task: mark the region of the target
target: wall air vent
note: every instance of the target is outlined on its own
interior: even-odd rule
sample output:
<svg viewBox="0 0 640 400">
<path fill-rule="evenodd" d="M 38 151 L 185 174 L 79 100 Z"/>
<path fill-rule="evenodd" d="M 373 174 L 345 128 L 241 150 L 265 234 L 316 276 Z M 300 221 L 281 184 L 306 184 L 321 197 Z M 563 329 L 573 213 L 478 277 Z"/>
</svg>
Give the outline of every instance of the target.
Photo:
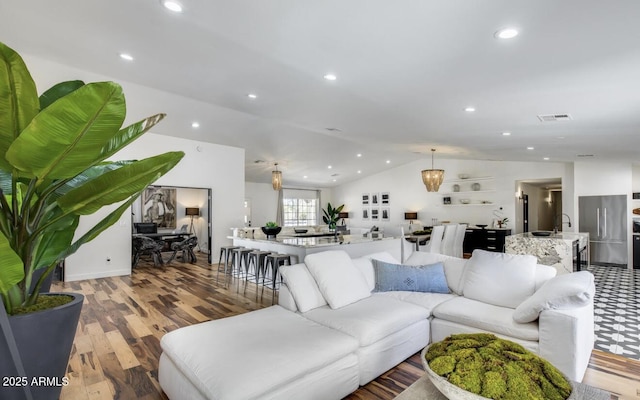
<svg viewBox="0 0 640 400">
<path fill-rule="evenodd" d="M 539 115 L 537 116 L 540 121 L 543 122 L 563 121 L 567 121 L 572 120 L 572 119 L 571 115 L 567 114 L 547 114 L 545 115 Z"/>
</svg>

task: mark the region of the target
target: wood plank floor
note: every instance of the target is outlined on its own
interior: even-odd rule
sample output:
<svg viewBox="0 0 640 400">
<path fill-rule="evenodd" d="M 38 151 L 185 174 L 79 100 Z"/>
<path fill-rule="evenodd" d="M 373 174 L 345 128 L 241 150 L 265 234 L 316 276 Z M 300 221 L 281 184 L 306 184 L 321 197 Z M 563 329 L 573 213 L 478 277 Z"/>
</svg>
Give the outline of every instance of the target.
<svg viewBox="0 0 640 400">
<path fill-rule="evenodd" d="M 158 341 L 165 333 L 184 326 L 243 313 L 271 305 L 272 294 L 269 289 L 255 289 L 255 284 L 231 281 L 228 288 L 216 283 L 216 270 L 205 263 L 184 264 L 177 260 L 170 265 L 160 268 L 141 262 L 131 276 L 106 278 L 67 283 L 54 283 L 52 291 L 80 292 L 86 296 L 68 368 L 69 385 L 63 388 L 61 400 L 90 399 L 166 399 L 157 381 L 157 367 L 161 349 Z M 614 393 L 611 399 L 640 399 L 640 362 L 594 350 L 584 382 Z M 348 399 L 392 399 L 423 375 L 419 354 L 415 355 L 349 396 Z"/>
</svg>

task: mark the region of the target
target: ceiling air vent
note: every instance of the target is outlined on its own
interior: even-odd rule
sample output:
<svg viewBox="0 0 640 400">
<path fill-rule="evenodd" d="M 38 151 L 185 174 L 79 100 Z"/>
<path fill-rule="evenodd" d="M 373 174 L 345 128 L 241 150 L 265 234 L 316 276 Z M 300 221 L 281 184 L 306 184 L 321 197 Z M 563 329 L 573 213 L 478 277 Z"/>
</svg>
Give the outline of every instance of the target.
<svg viewBox="0 0 640 400">
<path fill-rule="evenodd" d="M 592 154 L 578 154 L 577 157 L 581 158 L 585 158 L 594 157 L 594 155 Z"/>
<path fill-rule="evenodd" d="M 537 116 L 540 121 L 543 122 L 563 121 L 567 121 L 572 120 L 572 119 L 571 115 L 567 114 L 547 114 L 545 115 L 539 115 Z"/>
</svg>

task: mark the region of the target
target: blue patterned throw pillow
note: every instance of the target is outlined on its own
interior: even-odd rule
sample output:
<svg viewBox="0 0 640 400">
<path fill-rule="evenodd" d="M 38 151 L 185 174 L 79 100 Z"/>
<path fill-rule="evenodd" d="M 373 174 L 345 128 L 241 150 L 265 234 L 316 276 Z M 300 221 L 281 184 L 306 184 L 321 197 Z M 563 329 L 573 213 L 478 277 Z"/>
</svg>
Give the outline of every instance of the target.
<svg viewBox="0 0 640 400">
<path fill-rule="evenodd" d="M 442 262 L 429 265 L 423 265 L 415 266 L 394 264 L 372 259 L 375 273 L 375 283 L 374 292 L 397 291 L 429 292 L 434 293 L 450 293 L 447 283 Z"/>
</svg>

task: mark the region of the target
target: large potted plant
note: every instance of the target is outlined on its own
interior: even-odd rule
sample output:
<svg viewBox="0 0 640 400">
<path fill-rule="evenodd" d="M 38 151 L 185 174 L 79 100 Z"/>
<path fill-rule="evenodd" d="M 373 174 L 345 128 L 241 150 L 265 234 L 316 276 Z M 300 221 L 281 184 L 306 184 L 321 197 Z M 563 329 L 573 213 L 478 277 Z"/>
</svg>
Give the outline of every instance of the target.
<svg viewBox="0 0 640 400">
<path fill-rule="evenodd" d="M 159 114 L 122 128 L 126 112 L 125 100 L 120 86 L 112 82 L 85 83 L 78 81 L 62 82 L 38 96 L 35 84 L 23 60 L 14 50 L 0 42 L 0 294 L 10 325 L 9 334 L 0 335 L 0 377 L 16 375 L 14 360 L 6 351 L 17 347 L 19 354 L 16 363 L 23 362 L 26 378 L 13 386 L 29 385 L 35 398 L 58 398 L 74 338 L 83 299 L 82 295 L 65 293 L 40 295 L 40 287 L 59 263 L 116 222 L 145 188 L 176 165 L 185 154 L 181 152 L 170 152 L 141 160 L 107 161 L 110 157 L 146 132 L 163 118 L 165 114 Z M 117 207 L 85 233 L 76 236 L 80 216 L 93 214 L 105 206 L 117 203 Z M 21 389 L 11 395 L 8 387 L 2 387 L 3 398 L 23 395 Z M 33 377 L 50 379 L 43 385 L 34 384 Z M 17 345 L 12 347 L 11 335 Z"/>
<path fill-rule="evenodd" d="M 342 210 L 344 208 L 344 204 L 337 207 L 333 208 L 330 202 L 329 202 L 326 209 L 323 209 L 323 222 L 328 225 L 331 230 L 335 229 L 338 221 L 340 219 L 339 214 Z"/>
</svg>

